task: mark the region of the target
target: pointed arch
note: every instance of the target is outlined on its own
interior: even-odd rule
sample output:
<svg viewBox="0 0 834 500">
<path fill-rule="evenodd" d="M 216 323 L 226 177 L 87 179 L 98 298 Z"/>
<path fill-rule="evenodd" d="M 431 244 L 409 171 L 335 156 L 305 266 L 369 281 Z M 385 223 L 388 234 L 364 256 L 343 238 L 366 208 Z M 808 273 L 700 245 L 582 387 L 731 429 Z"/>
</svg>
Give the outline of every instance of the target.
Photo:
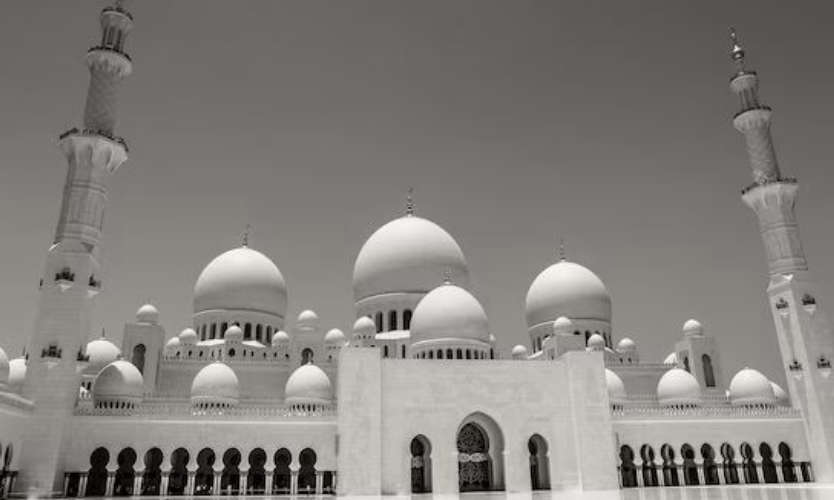
<svg viewBox="0 0 834 500">
<path fill-rule="evenodd" d="M 107 488 L 108 472 L 106 467 L 110 459 L 110 454 L 107 449 L 103 447 L 99 447 L 92 452 L 90 458 L 90 468 L 88 472 L 86 491 L 86 496 L 105 496 Z"/>
<path fill-rule="evenodd" d="M 636 468 L 634 461 L 635 456 L 632 448 L 627 445 L 622 445 L 620 449 L 620 467 L 621 483 L 623 488 L 631 488 L 637 486 L 637 475 Z"/>
<path fill-rule="evenodd" d="M 641 469 L 644 486 L 658 486 L 658 481 L 657 466 L 655 462 L 655 453 L 652 447 L 645 443 L 640 449 L 641 461 L 642 459 Z"/>
<path fill-rule="evenodd" d="M 190 457 L 188 451 L 184 448 L 178 448 L 171 454 L 171 470 L 169 474 L 168 487 L 167 494 L 172 495 L 183 495 L 187 484 L 188 474 L 187 466 Z"/>
<path fill-rule="evenodd" d="M 702 369 L 704 374 L 704 378 L 706 387 L 716 387 L 715 377 L 712 360 L 708 354 L 702 354 Z"/>
<path fill-rule="evenodd" d="M 549 461 L 548 446 L 546 440 L 539 434 L 533 434 L 528 441 L 527 445 L 529 454 L 529 462 L 531 482 L 531 490 L 550 490 L 549 469 Z"/>
<path fill-rule="evenodd" d="M 273 459 L 275 466 L 273 474 L 273 479 L 272 494 L 289 494 L 291 491 L 291 475 L 290 464 L 292 460 L 292 456 L 287 448 L 280 448 L 274 455 Z"/>
<path fill-rule="evenodd" d="M 698 467 L 695 461 L 695 452 L 691 445 L 685 443 L 681 449 L 681 455 L 683 463 L 683 477 L 685 485 L 699 485 L 700 483 L 698 472 Z"/>
<path fill-rule="evenodd" d="M 411 473 L 411 492 L 416 494 L 423 493 L 431 493 L 432 489 L 431 445 L 429 440 L 421 434 L 414 437 L 410 443 Z"/>
<path fill-rule="evenodd" d="M 778 451 L 780 455 L 783 479 L 787 483 L 793 483 L 797 482 L 797 478 L 794 461 L 792 459 L 792 452 L 790 446 L 783 442 L 778 445 Z"/>
<path fill-rule="evenodd" d="M 214 483 L 214 471 L 213 466 L 216 459 L 216 456 L 213 450 L 209 448 L 204 448 L 197 454 L 197 463 L 198 467 L 194 477 L 194 495 L 212 495 Z"/>
<path fill-rule="evenodd" d="M 160 494 L 161 478 L 161 466 L 164 457 L 162 452 L 159 448 L 155 447 L 150 449 L 145 453 L 144 460 L 145 467 L 142 474 L 141 495 L 146 496 L 154 496 Z"/>
<path fill-rule="evenodd" d="M 300 467 L 298 473 L 298 494 L 316 494 L 316 470 L 315 466 L 317 461 L 317 456 L 314 450 L 310 448 L 304 448 L 299 455 L 299 461 Z"/>
<path fill-rule="evenodd" d="M 117 457 L 118 468 L 115 475 L 113 489 L 113 496 L 132 496 L 133 494 L 135 475 L 134 465 L 137 458 L 136 452 L 132 448 L 128 447 L 121 450 Z"/>
<path fill-rule="evenodd" d="M 661 447 L 662 469 L 664 481 L 664 486 L 680 486 L 677 470 L 677 466 L 675 462 L 675 453 L 673 448 L 669 444 L 665 444 Z"/>
<path fill-rule="evenodd" d="M 703 464 L 704 478 L 704 483 L 707 485 L 715 485 L 720 484 L 720 481 L 718 472 L 718 468 L 715 462 L 715 452 L 710 444 L 704 443 L 700 449 Z"/>
<path fill-rule="evenodd" d="M 456 443 L 458 454 L 459 488 L 461 492 L 470 491 L 499 491 L 504 489 L 504 469 L 503 458 L 504 444 L 503 433 L 494 419 L 481 412 L 475 412 L 463 419 L 456 434 Z"/>
<path fill-rule="evenodd" d="M 727 484 L 738 484 L 739 482 L 738 470 L 735 461 L 735 452 L 733 448 L 730 444 L 725 442 L 721 446 L 721 453 L 723 462 L 722 466 L 724 474 L 725 482 Z"/>
</svg>

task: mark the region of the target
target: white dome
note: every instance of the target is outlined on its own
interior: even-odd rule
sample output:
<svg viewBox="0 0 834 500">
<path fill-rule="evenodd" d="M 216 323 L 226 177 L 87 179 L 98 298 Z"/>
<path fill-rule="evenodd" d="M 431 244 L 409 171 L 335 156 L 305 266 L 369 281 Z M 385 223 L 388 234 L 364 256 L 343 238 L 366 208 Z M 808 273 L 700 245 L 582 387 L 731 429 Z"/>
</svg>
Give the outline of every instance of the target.
<svg viewBox="0 0 834 500">
<path fill-rule="evenodd" d="M 226 329 L 223 337 L 225 341 L 230 342 L 241 342 L 244 337 L 244 333 L 242 329 L 237 325 L 233 324 Z"/>
<path fill-rule="evenodd" d="M 513 359 L 526 359 L 528 355 L 528 350 L 524 345 L 520 345 L 520 344 L 513 347 L 511 353 Z"/>
<path fill-rule="evenodd" d="M 790 404 L 790 399 L 787 393 L 776 383 L 771 381 L 770 383 L 776 400 L 778 405 L 789 406 Z"/>
<path fill-rule="evenodd" d="M 179 335 L 179 340 L 182 345 L 193 345 L 197 343 L 198 338 L 197 334 L 195 330 L 191 328 L 185 328 Z"/>
<path fill-rule="evenodd" d="M 611 297 L 604 284 L 596 274 L 581 265 L 566 261 L 561 261 L 547 268 L 538 275 L 529 288 L 526 299 L 526 319 L 529 328 L 552 321 L 561 316 L 584 320 L 611 321 Z"/>
<path fill-rule="evenodd" d="M 729 396 L 731 404 L 736 406 L 753 405 L 772 405 L 777 401 L 770 381 L 760 371 L 745 367 L 736 374 L 732 379 L 729 386 Z"/>
<path fill-rule="evenodd" d="M 0 347 L 0 384 L 4 384 L 8 382 L 9 376 L 10 371 L 9 360 L 4 350 Z"/>
<path fill-rule="evenodd" d="M 618 342 L 617 347 L 617 351 L 622 352 L 633 352 L 637 350 L 637 346 L 635 342 L 631 339 L 627 337 L 625 337 Z"/>
<path fill-rule="evenodd" d="M 27 370 L 26 359 L 21 357 L 10 360 L 9 363 L 9 369 L 8 384 L 11 389 L 17 391 L 21 388 L 25 380 Z"/>
<path fill-rule="evenodd" d="M 286 383 L 285 388 L 285 404 L 292 405 L 308 404 L 317 405 L 327 405 L 331 403 L 333 398 L 332 385 L 326 373 L 320 368 L 312 363 L 308 363 L 299 367 L 291 374 Z"/>
<path fill-rule="evenodd" d="M 683 324 L 682 331 L 685 336 L 702 336 L 704 330 L 702 324 L 698 321 L 694 319 L 689 319 Z"/>
<path fill-rule="evenodd" d="M 595 333 L 590 336 L 587 343 L 587 347 L 595 351 L 599 351 L 604 350 L 605 346 L 605 342 L 604 338 L 600 335 Z"/>
<path fill-rule="evenodd" d="M 308 309 L 301 312 L 297 318 L 297 326 L 302 327 L 307 327 L 312 328 L 318 325 L 319 318 L 316 312 Z"/>
<path fill-rule="evenodd" d="M 559 316 L 553 323 L 553 330 L 554 334 L 559 335 L 567 335 L 573 333 L 573 322 L 568 318 L 564 316 Z"/>
<path fill-rule="evenodd" d="M 239 399 L 239 383 L 235 372 L 227 365 L 221 362 L 213 362 L 200 370 L 193 379 L 191 390 L 191 403 L 195 406 L 215 405 L 226 406 L 233 406 L 237 404 Z"/>
<path fill-rule="evenodd" d="M 153 304 L 148 303 L 143 305 L 137 310 L 136 315 L 136 321 L 140 323 L 147 323 L 154 324 L 158 323 L 159 317 L 159 311 Z"/>
<path fill-rule="evenodd" d="M 290 342 L 290 338 L 288 334 L 284 330 L 279 330 L 273 334 L 271 341 L 273 346 L 278 346 L 287 344 Z"/>
<path fill-rule="evenodd" d="M 356 301 L 376 295 L 398 292 L 425 293 L 434 288 L 444 273 L 450 273 L 450 278 L 465 288 L 469 286 L 468 268 L 462 250 L 449 233 L 435 223 L 420 217 L 409 215 L 388 222 L 371 235 L 360 250 L 355 262 L 353 277 L 354 297 Z"/>
<path fill-rule="evenodd" d="M 121 356 L 121 351 L 113 342 L 103 337 L 89 342 L 86 346 L 85 353 L 88 358 L 88 362 L 87 366 L 84 370 L 86 373 L 93 374 L 97 373 L 106 366 L 115 361 Z"/>
<path fill-rule="evenodd" d="M 339 329 L 333 328 L 326 333 L 324 340 L 325 344 L 342 344 L 345 342 L 346 338 L 343 332 Z"/>
<path fill-rule="evenodd" d="M 169 339 L 165 345 L 166 348 L 172 348 L 172 349 L 180 346 L 181 344 L 179 337 L 171 337 L 173 338 Z"/>
<path fill-rule="evenodd" d="M 462 339 L 477 340 L 485 343 L 489 343 L 489 329 L 486 314 L 481 305 L 473 295 L 466 290 L 458 286 L 450 284 L 444 284 L 434 289 L 422 298 L 415 309 L 413 314 L 410 331 L 412 345 L 421 341 L 443 339 Z"/>
<path fill-rule="evenodd" d="M 620 377 L 616 373 L 611 370 L 606 368 L 605 371 L 606 384 L 610 402 L 617 404 L 621 403 L 627 399 L 627 395 L 624 383 Z"/>
<path fill-rule="evenodd" d="M 366 316 L 362 316 L 356 320 L 353 326 L 353 332 L 362 336 L 374 335 L 376 332 L 376 326 L 374 322 L 370 317 Z"/>
<path fill-rule="evenodd" d="M 677 355 L 675 352 L 671 352 L 673 353 L 668 354 L 666 358 L 664 359 L 663 364 L 669 366 L 676 366 L 678 363 Z"/>
<path fill-rule="evenodd" d="M 701 399 L 701 389 L 696 379 L 691 373 L 679 368 L 672 368 L 665 373 L 660 379 L 657 386 L 657 396 L 658 400 L 661 405 L 695 405 L 700 403 Z"/>
<path fill-rule="evenodd" d="M 144 384 L 142 374 L 132 363 L 122 360 L 117 360 L 104 367 L 95 378 L 92 390 L 94 402 L 97 406 L 101 403 L 122 402 L 133 405 L 141 401 L 144 390 Z"/>
<path fill-rule="evenodd" d="M 287 289 L 285 280 L 277 266 L 266 255 L 244 246 L 224 252 L 209 263 L 199 275 L 194 288 L 194 313 L 211 310 L 225 309 L 257 311 L 284 317 L 287 306 Z"/>
</svg>

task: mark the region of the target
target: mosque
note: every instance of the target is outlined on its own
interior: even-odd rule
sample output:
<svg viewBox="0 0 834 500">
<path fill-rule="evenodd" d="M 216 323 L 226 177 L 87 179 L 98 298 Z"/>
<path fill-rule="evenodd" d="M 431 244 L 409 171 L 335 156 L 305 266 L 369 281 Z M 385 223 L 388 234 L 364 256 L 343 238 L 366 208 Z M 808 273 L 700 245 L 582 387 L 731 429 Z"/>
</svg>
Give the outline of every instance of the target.
<svg viewBox="0 0 834 500">
<path fill-rule="evenodd" d="M 783 389 L 751 367 L 734 374 L 728 387 L 718 386 L 722 367 L 717 339 L 697 320 L 688 319 L 663 362 L 642 359 L 635 341 L 617 337 L 612 318 L 612 298 L 598 274 L 566 258 L 547 264 L 528 288 L 525 307 L 529 344 L 500 353 L 485 310 L 471 291 L 466 257 L 455 239 L 439 225 L 415 214 L 410 203 L 404 215 L 382 226 L 367 240 L 355 260 L 353 286 L 356 320 L 349 328 L 324 331 L 315 311 L 287 319 L 288 285 L 274 261 L 245 242 L 209 261 L 194 283 L 192 324 L 170 337 L 154 304 L 143 304 L 125 327 L 120 347 L 104 337 L 88 341 L 93 302 L 102 289 L 99 254 L 108 182 L 127 157 L 127 143 L 115 133 L 118 86 L 133 70 L 124 43 L 135 21 L 119 2 L 100 13 L 101 40 L 85 54 L 91 78 L 82 125 L 58 136 L 69 166 L 59 218 L 40 281 L 37 315 L 24 355 L 11 360 L 0 350 L 0 483 L 2 495 L 107 496 L 321 494 L 374 495 L 483 491 L 586 490 L 764 483 L 834 482 L 834 378 L 830 377 L 834 339 L 801 246 L 794 209 L 798 181 L 781 175 L 770 134 L 771 109 L 758 100 L 758 75 L 745 66 L 745 54 L 733 33 L 731 57 L 736 66 L 729 85 L 741 102 L 732 124 L 745 138 L 754 182 L 741 193 L 758 218 L 771 277 L 766 291 L 788 383 Z"/>
</svg>

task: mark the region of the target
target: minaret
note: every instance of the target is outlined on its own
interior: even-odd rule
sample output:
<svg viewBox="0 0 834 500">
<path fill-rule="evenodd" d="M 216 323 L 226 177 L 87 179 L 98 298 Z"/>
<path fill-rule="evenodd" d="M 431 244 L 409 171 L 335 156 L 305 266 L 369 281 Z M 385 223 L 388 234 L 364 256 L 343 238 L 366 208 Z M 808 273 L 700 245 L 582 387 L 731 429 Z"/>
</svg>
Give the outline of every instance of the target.
<svg viewBox="0 0 834 500">
<path fill-rule="evenodd" d="M 60 135 L 59 145 L 67 159 L 68 165 L 61 206 L 53 243 L 48 252 L 44 272 L 40 279 L 38 305 L 34 327 L 28 345 L 28 363 L 23 395 L 36 404 L 24 436 L 20 462 L 21 475 L 15 486 L 18 491 L 25 492 L 32 488 L 44 494 L 60 492 L 62 485 L 60 465 L 66 430 L 79 392 L 80 376 L 79 362 L 84 360 L 83 346 L 90 329 L 89 321 L 94 299 L 102 287 L 98 259 L 109 178 L 127 158 L 125 141 L 115 135 L 117 90 L 122 79 L 131 73 L 131 60 L 124 50 L 125 40 L 133 25 L 132 15 L 118 2 L 103 9 L 100 15 L 102 36 L 99 44 L 88 50 L 84 61 L 91 72 L 82 129 L 74 128 Z"/>
<path fill-rule="evenodd" d="M 758 75 L 745 67 L 745 54 L 735 33 L 731 30 L 731 57 L 737 68 L 730 82 L 730 88 L 740 98 L 741 108 L 732 123 L 745 137 L 754 183 L 742 191 L 742 200 L 756 212 L 767 258 L 770 280 L 767 290 L 793 407 L 802 410 L 816 479 L 828 482 L 834 481 L 834 381 L 831 375 L 831 359 L 834 354 L 834 337 L 827 317 L 817 300 L 818 294 L 802 248 L 794 209 L 798 190 L 797 179 L 784 177 L 780 172 L 770 131 L 772 110 L 760 103 L 758 96 Z"/>
</svg>

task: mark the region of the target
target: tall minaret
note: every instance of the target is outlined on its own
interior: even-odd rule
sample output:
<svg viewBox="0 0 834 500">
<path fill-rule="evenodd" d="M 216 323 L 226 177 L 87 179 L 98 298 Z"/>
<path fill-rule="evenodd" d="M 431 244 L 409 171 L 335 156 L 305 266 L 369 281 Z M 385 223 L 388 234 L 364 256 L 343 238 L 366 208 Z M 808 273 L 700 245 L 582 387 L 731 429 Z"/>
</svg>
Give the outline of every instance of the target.
<svg viewBox="0 0 834 500">
<path fill-rule="evenodd" d="M 758 101 L 758 74 L 745 68 L 745 54 L 735 34 L 731 29 L 731 57 L 737 68 L 730 82 L 730 88 L 740 98 L 741 108 L 732 123 L 745 137 L 754 183 L 742 191 L 742 200 L 756 212 L 767 258 L 770 280 L 767 290 L 793 406 L 802 410 L 815 474 L 819 481 L 834 482 L 834 379 L 831 375 L 831 360 L 834 353 L 834 338 L 826 314 L 817 299 L 818 295 L 802 249 L 794 207 L 798 190 L 797 179 L 784 177 L 780 172 L 770 131 L 772 110 Z"/>
<path fill-rule="evenodd" d="M 20 461 L 21 476 L 15 488 L 23 492 L 34 489 L 45 494 L 58 492 L 62 489 L 61 461 L 67 427 L 78 395 L 80 381 L 79 362 L 84 360 L 83 346 L 90 329 L 89 321 L 94 299 L 102 287 L 98 258 L 109 178 L 127 158 L 125 141 L 115 135 L 117 90 L 122 79 L 131 73 L 131 60 L 124 50 L 125 40 L 133 25 L 131 15 L 118 0 L 115 5 L 103 9 L 100 15 L 102 36 L 99 44 L 88 50 L 84 61 L 91 72 L 82 129 L 74 128 L 60 135 L 59 146 L 67 158 L 68 166 L 61 207 L 53 243 L 48 252 L 44 271 L 39 283 L 39 301 L 33 331 L 27 347 L 27 375 L 23 388 L 23 395 L 34 402 L 35 408 L 24 435 Z"/>
</svg>

